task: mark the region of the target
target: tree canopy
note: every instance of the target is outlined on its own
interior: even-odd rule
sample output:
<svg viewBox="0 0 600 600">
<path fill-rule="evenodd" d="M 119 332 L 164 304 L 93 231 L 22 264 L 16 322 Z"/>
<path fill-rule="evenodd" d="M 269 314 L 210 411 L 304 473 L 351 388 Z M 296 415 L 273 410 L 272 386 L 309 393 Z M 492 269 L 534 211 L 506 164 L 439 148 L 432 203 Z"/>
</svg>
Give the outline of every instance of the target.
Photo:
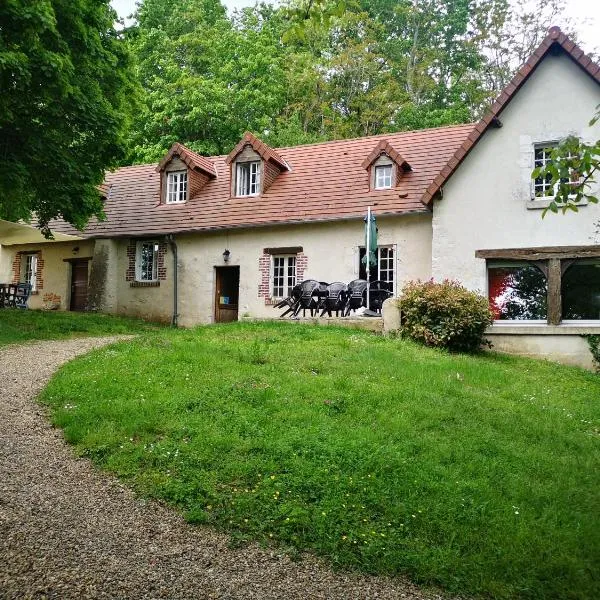
<svg viewBox="0 0 600 600">
<path fill-rule="evenodd" d="M 0 217 L 13 220 L 30 218 L 33 212 L 45 232 L 50 220 L 58 216 L 79 227 L 84 226 L 90 216 L 102 214 L 102 203 L 97 187 L 103 180 L 105 169 L 117 163 L 124 155 L 126 122 L 133 84 L 128 69 L 128 49 L 114 27 L 116 17 L 107 0 L 4 0 L 0 6 Z"/>
</svg>

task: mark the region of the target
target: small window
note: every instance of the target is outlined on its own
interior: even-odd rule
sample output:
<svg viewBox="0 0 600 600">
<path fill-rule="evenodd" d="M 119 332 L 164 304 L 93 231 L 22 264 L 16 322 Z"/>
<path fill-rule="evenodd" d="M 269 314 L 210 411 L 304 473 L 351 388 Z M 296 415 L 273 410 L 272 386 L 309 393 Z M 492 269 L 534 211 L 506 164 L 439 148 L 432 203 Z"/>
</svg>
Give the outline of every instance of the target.
<svg viewBox="0 0 600 600">
<path fill-rule="evenodd" d="M 23 264 L 22 282 L 31 284 L 31 291 L 36 291 L 37 277 L 37 270 L 38 258 L 37 254 L 28 254 L 24 256 L 25 260 Z"/>
<path fill-rule="evenodd" d="M 534 199 L 549 198 L 553 198 L 557 193 L 556 185 L 552 186 L 551 177 L 549 174 L 544 177 L 537 177 L 534 181 Z M 555 142 L 537 146 L 534 149 L 534 164 L 535 168 L 546 166 L 551 160 L 551 154 L 557 143 Z M 579 178 L 576 173 L 572 173 L 569 182 L 575 185 L 579 182 Z M 567 182 L 563 179 L 563 183 Z"/>
<path fill-rule="evenodd" d="M 169 172 L 167 175 L 167 186 L 166 203 L 168 204 L 181 203 L 186 201 L 187 197 L 187 190 L 188 176 L 187 171 L 180 171 L 176 172 Z"/>
<path fill-rule="evenodd" d="M 158 256 L 159 246 L 157 242 L 153 241 L 137 242 L 136 265 L 136 281 L 157 281 L 158 265 Z"/>
<path fill-rule="evenodd" d="M 546 277 L 540 268 L 530 263 L 507 263 L 488 265 L 488 295 L 491 309 L 496 320 L 545 320 L 547 316 L 547 282 Z"/>
<path fill-rule="evenodd" d="M 236 196 L 254 196 L 259 194 L 260 190 L 260 161 L 238 163 L 236 166 Z"/>
<path fill-rule="evenodd" d="M 382 246 L 377 248 L 377 264 L 370 267 L 369 281 L 374 281 L 378 280 L 386 282 L 389 290 L 395 294 L 395 255 L 394 248 L 389 246 L 385 247 Z M 366 252 L 365 247 L 359 247 L 359 278 L 363 279 L 367 279 L 366 274 L 366 267 L 363 262 Z"/>
<path fill-rule="evenodd" d="M 296 284 L 296 256 L 281 256 L 273 255 L 272 284 L 271 297 L 276 298 L 284 298 L 290 296 L 292 289 Z"/>
<path fill-rule="evenodd" d="M 392 165 L 382 165 L 375 167 L 375 189 L 388 189 L 392 187 Z"/>
<path fill-rule="evenodd" d="M 567 268 L 562 277 L 562 305 L 563 319 L 572 320 L 600 320 L 600 260 L 584 260 L 576 262 Z"/>
</svg>

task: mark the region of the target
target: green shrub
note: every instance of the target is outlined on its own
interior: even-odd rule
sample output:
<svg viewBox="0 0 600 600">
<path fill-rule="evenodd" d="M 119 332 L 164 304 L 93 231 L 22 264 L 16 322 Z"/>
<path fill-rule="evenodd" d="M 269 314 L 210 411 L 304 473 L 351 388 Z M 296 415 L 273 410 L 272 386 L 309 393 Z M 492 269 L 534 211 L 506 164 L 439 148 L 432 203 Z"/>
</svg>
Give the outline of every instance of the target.
<svg viewBox="0 0 600 600">
<path fill-rule="evenodd" d="M 450 350 L 472 352 L 478 350 L 483 344 L 488 343 L 484 338 L 484 331 L 494 320 L 486 298 L 465 288 L 456 281 L 445 280 L 439 284 L 431 280 L 426 282 L 416 281 L 407 283 L 401 291 L 401 317 L 402 335 L 429 346 L 446 348 Z"/>
<path fill-rule="evenodd" d="M 586 335 L 586 337 L 593 359 L 596 368 L 600 373 L 600 335 Z"/>
</svg>

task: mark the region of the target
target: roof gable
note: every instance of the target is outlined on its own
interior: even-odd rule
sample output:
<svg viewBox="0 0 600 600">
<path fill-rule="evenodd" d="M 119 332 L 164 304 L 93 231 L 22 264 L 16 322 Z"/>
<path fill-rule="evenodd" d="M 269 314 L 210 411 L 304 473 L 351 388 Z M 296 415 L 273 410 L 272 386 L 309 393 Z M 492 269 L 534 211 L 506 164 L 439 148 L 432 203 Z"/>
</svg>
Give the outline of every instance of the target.
<svg viewBox="0 0 600 600">
<path fill-rule="evenodd" d="M 557 27 L 551 27 L 546 37 L 532 55 L 521 67 L 510 82 L 497 98 L 488 111 L 461 145 L 428 187 L 421 199 L 425 205 L 430 205 L 434 197 L 466 157 L 489 127 L 497 126 L 499 121 L 498 117 L 533 73 L 549 52 L 556 50 L 564 52 L 569 58 L 595 81 L 600 85 L 600 67 Z"/>
<path fill-rule="evenodd" d="M 156 172 L 162 172 L 176 155 L 191 169 L 202 172 L 210 178 L 216 178 L 217 174 L 213 162 L 188 148 L 177 142 L 170 149 L 160 162 L 156 168 Z"/>
<path fill-rule="evenodd" d="M 289 167 L 285 160 L 273 149 L 259 139 L 250 132 L 246 132 L 240 141 L 226 158 L 226 164 L 231 164 L 247 145 L 250 145 L 256 153 L 260 155 L 263 160 L 272 162 L 282 170 L 289 171 Z"/>
<path fill-rule="evenodd" d="M 398 151 L 394 149 L 387 139 L 382 139 L 375 147 L 363 162 L 362 167 L 367 170 L 382 154 L 387 155 L 398 167 L 406 171 L 410 171 L 411 167 Z"/>
</svg>

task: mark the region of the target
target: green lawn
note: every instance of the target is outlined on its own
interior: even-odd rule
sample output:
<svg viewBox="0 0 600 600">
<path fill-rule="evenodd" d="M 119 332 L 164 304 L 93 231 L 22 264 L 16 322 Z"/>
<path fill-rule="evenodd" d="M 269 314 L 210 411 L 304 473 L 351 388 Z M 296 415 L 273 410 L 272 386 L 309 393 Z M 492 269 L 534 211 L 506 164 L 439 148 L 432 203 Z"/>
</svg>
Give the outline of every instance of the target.
<svg viewBox="0 0 600 600">
<path fill-rule="evenodd" d="M 162 326 L 137 319 L 94 313 L 75 313 L 71 312 L 7 309 L 0 309 L 0 346 L 11 343 L 18 343 L 32 340 L 61 339 L 75 337 L 138 333 L 154 330 Z"/>
<path fill-rule="evenodd" d="M 599 419 L 600 377 L 577 369 L 495 354 L 474 357 L 451 355 L 359 331 L 288 323 L 262 323 L 204 327 L 185 331 L 166 331 L 97 351 L 64 367 L 41 396 L 53 408 L 54 420 L 80 452 L 125 479 L 143 494 L 163 499 L 181 508 L 191 521 L 213 524 L 231 532 L 236 540 L 254 539 L 317 552 L 336 566 L 386 574 L 406 573 L 416 582 L 437 585 L 450 591 L 495 598 L 600 598 L 599 472 L 600 454 Z"/>
</svg>

